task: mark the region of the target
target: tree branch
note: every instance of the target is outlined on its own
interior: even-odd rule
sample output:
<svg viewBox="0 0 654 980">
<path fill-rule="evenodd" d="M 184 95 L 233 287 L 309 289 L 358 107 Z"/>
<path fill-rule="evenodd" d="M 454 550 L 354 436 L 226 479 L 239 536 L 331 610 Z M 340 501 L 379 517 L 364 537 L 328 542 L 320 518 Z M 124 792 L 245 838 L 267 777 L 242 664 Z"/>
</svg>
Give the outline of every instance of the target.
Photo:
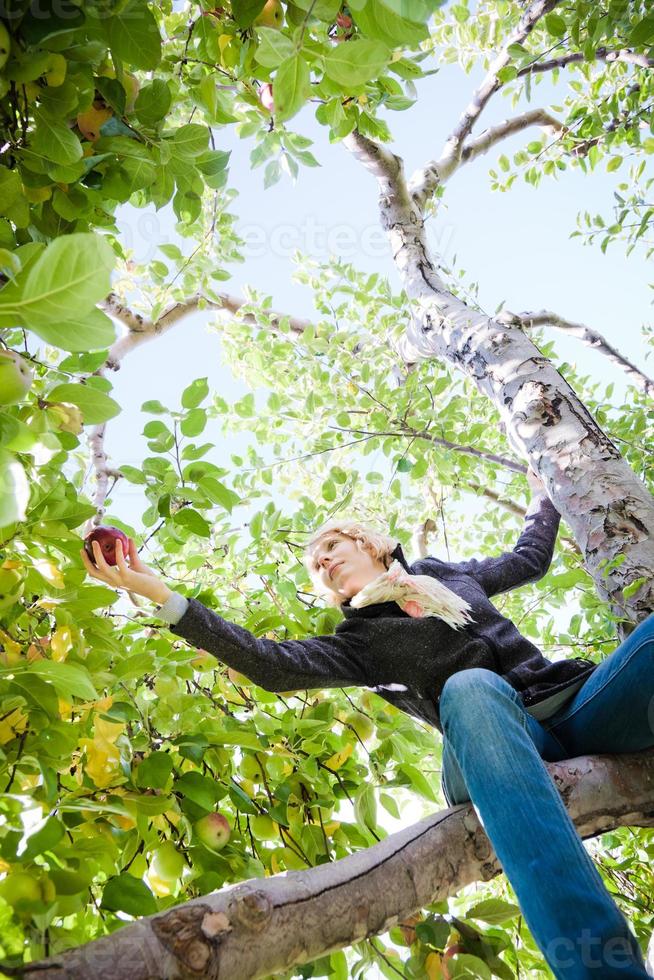
<svg viewBox="0 0 654 980">
<path fill-rule="evenodd" d="M 497 125 L 490 127 L 473 140 L 468 141 L 463 147 L 461 154 L 459 165 L 470 162 L 488 151 L 498 142 L 532 125 L 540 125 L 550 134 L 560 133 L 566 128 L 563 124 L 544 109 L 533 109 L 525 112 L 518 116 L 507 119 Z"/>
<path fill-rule="evenodd" d="M 641 53 L 636 53 L 626 49 L 611 50 L 603 47 L 595 51 L 594 60 L 602 60 L 608 63 L 621 62 L 632 64 L 646 69 L 654 67 L 654 60 Z M 521 77 L 525 75 L 549 71 L 566 66 L 573 63 L 585 62 L 590 63 L 582 52 L 575 52 L 541 62 L 535 62 L 518 70 L 517 77 Z"/>
<path fill-rule="evenodd" d="M 510 46 L 523 42 L 541 18 L 551 11 L 562 0 L 535 0 L 524 13 L 517 26 L 507 39 L 500 52 L 493 60 L 482 83 L 475 93 L 446 142 L 439 158 L 432 161 L 415 173 L 410 182 L 412 200 L 422 211 L 426 202 L 442 181 L 448 179 L 460 164 L 465 141 L 470 134 L 477 120 L 493 95 L 502 85 L 498 73 L 511 62 Z"/>
<path fill-rule="evenodd" d="M 414 825 L 348 857 L 308 869 L 240 883 L 138 921 L 89 944 L 20 968 L 21 976 L 51 980 L 82 980 L 95 975 L 107 980 L 147 980 L 154 976 L 178 979 L 199 976 L 221 980 L 252 980 L 269 976 L 383 932 L 417 910 L 459 892 L 465 885 L 494 878 L 501 868 L 471 804 L 464 804 L 433 814 Z M 634 754 L 589 756 L 546 765 L 581 836 L 586 839 L 620 826 L 654 827 L 654 750 Z"/>
<path fill-rule="evenodd" d="M 508 323 L 526 329 L 543 326 L 551 326 L 578 338 L 586 345 L 598 351 L 608 357 L 611 362 L 618 365 L 629 377 L 635 385 L 643 390 L 649 395 L 654 395 L 654 381 L 610 344 L 599 332 L 584 325 L 570 321 L 549 310 L 542 310 L 538 312 L 527 312 L 516 314 L 506 310 L 497 317 L 498 321 Z"/>
<path fill-rule="evenodd" d="M 416 430 L 403 424 L 399 430 L 393 431 L 372 431 L 331 425 L 327 427 L 332 430 L 374 437 L 401 437 L 426 440 L 452 451 L 472 456 L 522 474 L 526 474 L 527 468 L 524 464 L 516 462 L 506 457 L 496 454 L 477 449 L 471 446 L 457 444 L 432 434 L 426 430 Z"/>
</svg>

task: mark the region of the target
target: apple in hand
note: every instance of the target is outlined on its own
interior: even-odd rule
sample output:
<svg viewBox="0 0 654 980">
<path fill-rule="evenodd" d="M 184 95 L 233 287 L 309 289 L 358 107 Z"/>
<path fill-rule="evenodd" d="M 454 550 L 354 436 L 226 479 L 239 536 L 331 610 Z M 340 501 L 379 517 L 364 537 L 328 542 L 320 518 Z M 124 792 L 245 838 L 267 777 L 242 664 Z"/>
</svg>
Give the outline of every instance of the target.
<svg viewBox="0 0 654 980">
<path fill-rule="evenodd" d="M 227 844 L 231 832 L 229 824 L 226 818 L 221 813 L 211 813 L 199 819 L 195 824 L 194 829 L 196 834 L 201 843 L 210 850 L 217 852 L 221 850 Z"/>
<path fill-rule="evenodd" d="M 95 559 L 92 546 L 93 541 L 97 541 L 100 546 L 104 559 L 109 566 L 116 566 L 115 552 L 116 540 L 120 540 L 124 557 L 128 555 L 129 543 L 128 539 L 124 532 L 117 528 L 112 526 L 98 526 L 87 535 L 84 540 L 84 548 L 91 562 L 95 565 Z"/>
<path fill-rule="evenodd" d="M 8 405 L 21 401 L 31 387 L 33 379 L 33 372 L 27 361 L 22 358 L 17 352 L 10 350 L 0 350 L 0 405 Z"/>
</svg>

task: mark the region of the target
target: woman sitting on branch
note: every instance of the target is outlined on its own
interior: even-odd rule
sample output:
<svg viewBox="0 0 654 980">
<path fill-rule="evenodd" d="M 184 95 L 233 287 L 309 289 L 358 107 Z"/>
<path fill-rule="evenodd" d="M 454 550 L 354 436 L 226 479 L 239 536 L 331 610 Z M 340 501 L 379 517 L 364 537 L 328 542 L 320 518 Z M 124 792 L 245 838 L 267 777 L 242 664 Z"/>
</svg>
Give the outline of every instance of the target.
<svg viewBox="0 0 654 980">
<path fill-rule="evenodd" d="M 95 565 L 81 552 L 88 574 L 101 582 L 136 593 L 158 604 L 155 614 L 188 643 L 208 651 L 267 691 L 278 692 L 302 689 L 366 687 L 409 714 L 437 728 L 443 735 L 443 790 L 450 807 L 472 801 L 516 895 L 530 931 L 555 976 L 567 980 L 629 980 L 647 977 L 640 948 L 626 921 L 606 889 L 544 764 L 587 754 L 633 752 L 654 746 L 651 707 L 654 690 L 654 614 L 598 665 L 580 658 L 551 663 L 490 601 L 490 597 L 543 577 L 550 565 L 560 518 L 537 476 L 527 474 L 533 494 L 523 530 L 513 550 L 497 556 L 454 563 L 427 556 L 409 565 L 395 540 L 353 522 L 330 523 L 319 529 L 307 546 L 305 560 L 312 577 L 329 602 L 339 605 L 344 617 L 333 634 L 280 642 L 259 638 L 192 599 L 172 591 L 139 559 L 133 539 L 126 557 L 116 542 L 116 566 L 109 566 L 94 543 Z"/>
</svg>

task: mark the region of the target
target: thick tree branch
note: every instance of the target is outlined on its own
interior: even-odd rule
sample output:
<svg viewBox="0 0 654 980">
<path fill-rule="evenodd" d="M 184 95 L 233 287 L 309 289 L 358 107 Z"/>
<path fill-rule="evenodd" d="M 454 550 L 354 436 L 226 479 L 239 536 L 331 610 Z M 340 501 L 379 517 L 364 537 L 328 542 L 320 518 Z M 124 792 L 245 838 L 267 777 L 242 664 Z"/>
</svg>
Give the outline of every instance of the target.
<svg viewBox="0 0 654 980">
<path fill-rule="evenodd" d="M 422 211 L 426 203 L 441 182 L 449 177 L 460 165 L 464 144 L 479 117 L 493 95 L 502 85 L 499 75 L 500 71 L 510 63 L 512 58 L 510 51 L 512 45 L 521 44 L 531 32 L 540 19 L 552 10 L 562 0 L 536 0 L 526 10 L 515 29 L 507 38 L 500 52 L 493 60 L 482 83 L 476 91 L 447 140 L 439 158 L 430 162 L 414 174 L 410 182 L 412 200 Z"/>
<path fill-rule="evenodd" d="M 552 135 L 562 132 L 565 128 L 563 124 L 544 109 L 537 109 L 527 111 L 515 117 L 507 119 L 496 125 L 488 128 L 476 138 L 467 142 L 463 147 L 459 165 L 470 162 L 486 152 L 499 142 L 520 131 L 533 125 L 538 125 L 544 128 L 547 133 Z"/>
<path fill-rule="evenodd" d="M 224 293 L 219 295 L 219 301 L 210 300 L 198 294 L 181 303 L 175 303 L 155 321 L 149 320 L 125 307 L 115 294 L 111 293 L 101 305 L 108 314 L 119 320 L 127 326 L 128 332 L 116 341 L 110 350 L 105 366 L 110 370 L 119 370 L 123 357 L 136 347 L 161 335 L 187 316 L 202 308 L 217 310 L 236 315 L 249 301 Z M 292 332 L 301 335 L 310 324 L 309 320 L 293 317 L 274 311 L 265 311 L 266 315 L 271 317 L 274 326 L 278 326 L 282 319 L 288 319 Z M 257 321 L 254 315 L 248 314 L 242 319 L 249 324 Z"/>
<path fill-rule="evenodd" d="M 641 53 L 633 52 L 627 49 L 611 50 L 603 47 L 596 49 L 593 60 L 602 60 L 608 63 L 617 62 L 629 63 L 646 69 L 654 67 L 654 60 Z M 518 70 L 517 77 L 521 77 L 525 75 L 549 71 L 559 68 L 563 68 L 572 63 L 589 62 L 582 52 L 574 52 L 544 61 L 531 63 Z"/>
<path fill-rule="evenodd" d="M 251 980 L 272 975 L 385 931 L 419 909 L 454 894 L 475 881 L 487 881 L 500 873 L 500 865 L 470 803 L 435 813 L 412 826 L 346 858 L 309 869 L 237 884 L 125 927 L 102 939 L 25 967 L 21 972 L 30 980 L 85 980 L 96 975 L 104 980 L 149 980 L 154 977 L 176 980 L 203 977 L 212 980 Z M 589 756 L 546 765 L 581 836 L 587 839 L 620 826 L 654 827 L 654 750 L 634 754 Z"/>
<path fill-rule="evenodd" d="M 505 311 L 497 317 L 498 321 L 512 324 L 527 329 L 543 326 L 551 326 L 578 338 L 586 345 L 598 351 L 608 357 L 611 362 L 618 365 L 629 377 L 631 381 L 649 395 L 654 395 L 654 381 L 610 344 L 599 332 L 584 325 L 570 321 L 549 310 L 542 310 L 538 312 L 525 312 L 516 314 L 509 311 Z"/>
</svg>

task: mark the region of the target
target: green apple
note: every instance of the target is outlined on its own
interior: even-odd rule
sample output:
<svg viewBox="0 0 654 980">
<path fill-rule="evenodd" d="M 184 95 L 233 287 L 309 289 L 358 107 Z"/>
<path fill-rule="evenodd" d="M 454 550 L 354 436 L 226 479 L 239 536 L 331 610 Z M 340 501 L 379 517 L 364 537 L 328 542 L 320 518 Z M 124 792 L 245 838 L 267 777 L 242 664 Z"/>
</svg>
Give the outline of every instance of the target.
<svg viewBox="0 0 654 980">
<path fill-rule="evenodd" d="M 259 783 L 263 781 L 263 768 L 256 756 L 247 754 L 243 756 L 239 766 L 239 770 L 243 777 L 247 780 Z"/>
<path fill-rule="evenodd" d="M 27 921 L 42 902 L 43 898 L 41 887 L 38 881 L 29 874 L 24 872 L 17 872 L 8 876 L 0 882 L 0 897 L 11 906 L 18 917 Z"/>
<path fill-rule="evenodd" d="M 22 358 L 15 350 L 0 350 L 0 404 L 5 405 L 16 403 L 22 400 L 33 383 L 33 372 L 27 361 Z"/>
<path fill-rule="evenodd" d="M 23 577 L 21 573 L 18 569 L 12 569 L 0 568 L 0 611 L 4 611 L 14 605 L 23 593 L 24 587 Z"/>
<path fill-rule="evenodd" d="M 280 0 L 267 0 L 261 12 L 254 21 L 254 25 L 257 26 L 279 29 L 282 27 L 284 19 L 284 10 Z"/>
<path fill-rule="evenodd" d="M 227 819 L 221 813 L 210 813 L 198 820 L 194 825 L 194 830 L 201 843 L 210 850 L 217 852 L 223 849 L 229 839 L 231 830 Z"/>
<path fill-rule="evenodd" d="M 156 876 L 165 881 L 176 881 L 180 878 L 185 865 L 184 859 L 182 855 L 177 849 L 172 841 L 166 841 L 154 850 L 151 857 L 150 868 Z"/>
<path fill-rule="evenodd" d="M 4 67 L 9 57 L 11 44 L 11 38 L 8 30 L 4 23 L 0 22 L 0 70 Z"/>
<path fill-rule="evenodd" d="M 250 827 L 255 838 L 262 841 L 278 839 L 279 835 L 278 826 L 269 815 L 262 814 L 250 817 Z"/>
</svg>

